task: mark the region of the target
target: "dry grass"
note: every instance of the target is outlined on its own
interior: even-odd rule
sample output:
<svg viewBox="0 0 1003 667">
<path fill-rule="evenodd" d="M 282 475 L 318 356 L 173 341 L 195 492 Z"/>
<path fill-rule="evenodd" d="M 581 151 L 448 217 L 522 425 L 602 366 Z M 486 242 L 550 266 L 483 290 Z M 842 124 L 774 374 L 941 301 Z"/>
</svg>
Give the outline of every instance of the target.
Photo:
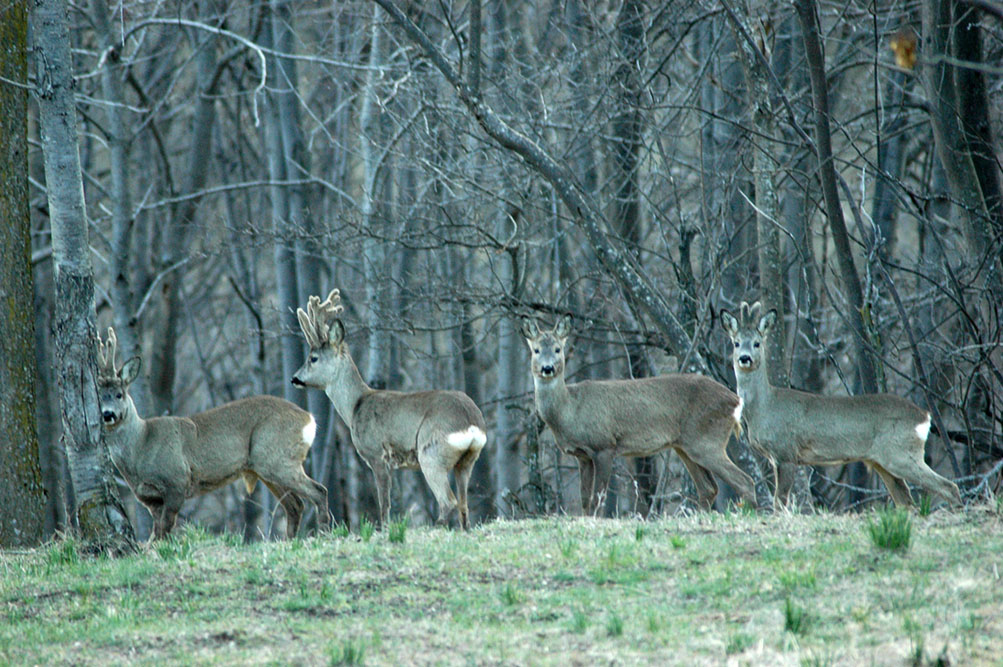
<svg viewBox="0 0 1003 667">
<path fill-rule="evenodd" d="M 954 664 L 996 664 L 1003 653 L 1003 533 L 998 508 L 982 507 L 955 514 L 942 511 L 913 519 L 912 544 L 907 551 L 889 552 L 872 545 L 865 516 L 706 514 L 647 522 L 561 518 L 487 524 L 467 534 L 431 529 L 408 529 L 404 543 L 391 543 L 382 532 L 365 541 L 354 535 L 241 546 L 233 536 L 211 536 L 190 528 L 176 540 L 131 558 L 80 560 L 72 542 L 56 543 L 30 553 L 0 554 L 0 663 L 147 664 L 151 663 L 452 664 L 752 664 L 756 665 L 933 664 L 940 655 Z M 806 615 L 795 633 L 786 629 L 794 612 Z"/>
</svg>

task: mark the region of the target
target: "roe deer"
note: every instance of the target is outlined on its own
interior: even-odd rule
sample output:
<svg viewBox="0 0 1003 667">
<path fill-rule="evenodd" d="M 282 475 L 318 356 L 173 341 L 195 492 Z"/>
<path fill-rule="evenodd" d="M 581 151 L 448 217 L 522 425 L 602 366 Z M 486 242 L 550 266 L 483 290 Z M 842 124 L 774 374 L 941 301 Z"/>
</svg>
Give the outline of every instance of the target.
<svg viewBox="0 0 1003 667">
<path fill-rule="evenodd" d="M 286 513 L 288 538 L 296 535 L 307 499 L 316 506 L 320 526 L 330 525 L 326 488 L 306 475 L 302 465 L 315 436 L 316 424 L 310 413 L 281 398 L 264 395 L 245 398 L 187 417 L 165 416 L 145 420 L 139 416 L 127 389 L 140 372 L 141 360 L 137 355 L 117 369 L 115 362 L 117 341 L 114 330 L 109 328 L 106 342 L 98 338 L 98 381 L 100 408 L 106 440 L 114 463 L 138 499 L 152 514 L 154 521 L 152 540 L 163 538 L 173 529 L 177 515 L 185 500 L 214 490 L 242 476 L 249 494 L 260 478 L 282 505 Z"/>
<path fill-rule="evenodd" d="M 756 498 L 752 480 L 731 461 L 726 452 L 726 446 L 732 433 L 740 430 L 741 400 L 726 387 L 704 376 L 695 374 L 671 374 L 632 380 L 585 381 L 569 385 L 565 383 L 565 347 L 571 328 L 571 318 L 565 314 L 552 330 L 541 332 L 534 319 L 522 318 L 522 331 L 532 353 L 531 363 L 537 411 L 553 433 L 558 448 L 578 460 L 583 512 L 588 515 L 598 512 L 601 496 L 607 491 L 614 456 L 632 457 L 652 455 L 670 447 L 676 451 L 694 481 L 700 507 L 709 510 L 717 494 L 717 484 L 711 473 L 715 473 L 731 485 L 743 499 L 755 506 Z"/>
<path fill-rule="evenodd" d="M 770 460 L 774 467 L 776 487 L 775 503 L 786 504 L 794 476 L 782 474 L 779 464 L 834 465 L 863 461 L 877 471 L 898 506 L 912 505 L 907 480 L 954 504 L 962 504 L 956 484 L 935 473 L 924 461 L 924 446 L 930 430 L 931 415 L 904 398 L 888 394 L 845 396 L 823 396 L 770 385 L 767 374 L 764 341 L 778 316 L 774 309 L 760 317 L 761 304 L 742 302 L 738 319 L 726 310 L 721 311 L 722 324 L 733 344 L 733 364 L 739 396 L 744 400 L 744 417 L 750 441 L 754 449 Z"/>
<path fill-rule="evenodd" d="M 344 341 L 345 328 L 339 316 L 342 309 L 339 290 L 333 289 L 323 303 L 318 296 L 309 296 L 307 310 L 296 310 L 300 325 L 310 349 L 307 359 L 291 380 L 295 386 L 323 389 L 349 430 L 356 450 L 373 472 L 377 488 L 381 523 L 387 526 L 390 510 L 391 468 L 420 469 L 439 505 L 437 524 L 446 524 L 454 512 L 458 511 L 461 528 L 469 529 L 467 489 L 473 467 L 486 443 L 485 424 L 480 410 L 466 394 L 456 391 L 403 392 L 371 389 L 363 380 Z M 455 474 L 457 491 L 455 497 L 448 478 L 450 470 Z"/>
</svg>

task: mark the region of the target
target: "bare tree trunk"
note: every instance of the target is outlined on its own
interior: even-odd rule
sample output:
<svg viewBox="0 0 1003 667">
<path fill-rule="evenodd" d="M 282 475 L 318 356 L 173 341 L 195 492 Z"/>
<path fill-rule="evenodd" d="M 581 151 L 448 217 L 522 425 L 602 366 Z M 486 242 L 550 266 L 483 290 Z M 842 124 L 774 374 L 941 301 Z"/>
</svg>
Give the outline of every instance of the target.
<svg viewBox="0 0 1003 667">
<path fill-rule="evenodd" d="M 866 315 L 863 291 L 855 265 L 837 188 L 837 180 L 831 146 L 831 134 L 829 120 L 828 88 L 814 0 L 796 0 L 795 4 L 801 25 L 807 59 L 815 109 L 815 147 L 826 212 L 835 245 L 840 274 L 850 307 L 848 313 L 851 329 L 854 333 L 853 340 L 858 372 L 864 394 L 878 392 L 877 373 L 868 343 L 870 339 L 865 322 Z"/>
<path fill-rule="evenodd" d="M 746 227 L 747 205 L 740 195 L 740 189 L 749 182 L 740 168 L 742 139 L 740 133 L 743 95 L 739 95 L 745 84 L 741 63 L 745 60 L 735 40 L 723 35 L 719 41 L 716 34 L 718 30 L 716 21 L 703 21 L 697 28 L 698 59 L 702 62 L 709 62 L 712 69 L 703 79 L 700 91 L 701 105 L 707 115 L 702 121 L 700 146 L 702 225 L 703 229 L 712 229 L 718 220 L 726 220 L 736 228 L 735 237 L 728 249 L 729 266 L 723 267 L 721 279 L 724 293 L 727 298 L 745 298 L 746 284 L 736 272 L 751 243 L 750 234 L 739 231 Z"/>
<path fill-rule="evenodd" d="M 521 403 L 515 399 L 521 394 L 526 374 L 521 360 L 525 355 L 513 320 L 509 317 L 503 317 L 498 322 L 497 365 L 497 383 L 495 392 L 496 414 L 493 452 L 494 486 L 494 508 L 498 516 L 512 518 L 519 506 L 512 501 L 513 494 L 517 496 L 521 488 L 521 459 L 518 432 L 521 422 L 520 413 Z M 514 298 L 517 287 L 515 255 L 514 250 L 499 256 L 497 273 L 503 289 Z M 498 227 L 510 232 L 511 220 L 499 221 Z"/>
<path fill-rule="evenodd" d="M 101 82 L 105 105 L 108 157 L 111 180 L 110 197 L 112 220 L 111 252 L 108 258 L 111 277 L 110 295 L 116 333 L 123 360 L 140 354 L 141 321 L 135 315 L 135 298 L 131 270 L 133 220 L 129 156 L 131 130 L 123 110 L 126 106 L 124 87 L 125 68 L 120 67 L 120 53 L 116 38 L 117 34 L 110 22 L 113 15 L 104 0 L 93 0 L 90 17 L 96 27 L 102 54 Z M 139 414 L 147 414 L 149 399 L 149 385 L 146 374 L 141 373 L 129 390 Z M 137 538 L 144 541 L 149 535 L 152 524 L 150 515 L 134 496 L 130 494 Z"/>
<path fill-rule="evenodd" d="M 25 2 L 14 2 L 7 6 L 0 27 L 0 42 L 6 46 L 0 53 L 0 135 L 3 139 L 0 157 L 0 218 L 6 222 L 0 226 L 0 294 L 4 295 L 4 306 L 0 311 L 0 390 L 0 547 L 33 546 L 42 542 L 45 523 L 45 491 L 42 483 L 37 432 L 35 391 L 36 381 L 33 283 L 32 279 L 27 154 L 27 89 L 27 32 L 27 10 Z"/>
<path fill-rule="evenodd" d="M 34 272 L 35 352 L 38 383 L 36 398 L 40 461 L 44 483 L 47 493 L 45 535 L 51 535 L 57 532 L 66 532 L 69 525 L 67 513 L 67 495 L 70 485 L 64 452 L 59 446 L 61 425 L 54 359 L 54 343 L 51 336 L 54 308 L 53 304 L 54 290 L 52 269 L 48 267 L 36 267 Z"/>
<path fill-rule="evenodd" d="M 924 65 L 923 78 L 931 110 L 930 117 L 934 132 L 936 149 L 942 162 L 953 193 L 961 205 L 962 213 L 967 221 L 966 232 L 971 250 L 977 263 L 988 252 L 992 252 L 994 231 L 991 224 L 987 204 L 961 120 L 960 95 L 955 76 L 957 70 L 946 58 L 953 55 L 951 35 L 957 31 L 952 10 L 956 3 L 951 0 L 926 0 L 922 3 L 923 37 L 922 52 L 928 54 Z M 973 90 L 966 98 L 971 104 L 980 96 Z M 1000 277 L 996 274 L 995 285 L 1000 286 Z M 967 45 L 963 51 L 970 52 L 973 48 Z"/>
<path fill-rule="evenodd" d="M 56 300 L 56 354 L 59 371 L 63 434 L 74 490 L 76 519 L 83 538 L 97 549 L 110 553 L 128 552 L 134 548 L 133 530 L 115 490 L 112 461 L 102 435 L 100 414 L 98 410 L 94 287 L 84 203 L 82 176 L 79 159 L 77 127 L 66 4 L 55 0 L 38 0 L 33 17 L 40 120 L 55 268 Z"/>
<path fill-rule="evenodd" d="M 641 240 L 641 208 L 638 169 L 645 118 L 641 112 L 641 92 L 640 78 L 645 66 L 644 61 L 645 48 L 644 35 L 645 8 L 643 3 L 636 0 L 625 0 L 617 16 L 616 30 L 620 61 L 614 77 L 616 94 L 616 114 L 612 120 L 613 142 L 613 163 L 612 167 L 615 191 L 613 202 L 612 226 L 626 244 L 626 248 L 640 267 L 643 263 L 639 252 Z M 648 515 L 657 481 L 653 457 L 638 457 L 633 462 L 633 473 L 637 497 L 634 506 L 643 517 Z M 639 345 L 628 345 L 627 350 L 631 377 L 640 378 L 651 374 L 643 348 Z M 608 500 L 613 501 L 612 487 Z M 636 310 L 632 302 L 631 311 Z"/>
<path fill-rule="evenodd" d="M 802 30 L 815 110 L 815 150 L 818 161 L 819 173 L 827 217 L 832 234 L 842 283 L 850 306 L 847 313 L 851 330 L 856 362 L 857 375 L 863 393 L 876 393 L 878 389 L 878 373 L 869 343 L 872 338 L 869 332 L 870 303 L 865 303 L 863 291 L 855 265 L 837 188 L 837 180 L 831 146 L 831 134 L 829 120 L 828 88 L 815 4 L 814 0 L 796 0 L 795 4 Z M 869 486 L 869 472 L 864 464 L 857 463 L 849 465 L 851 484 L 858 489 Z M 851 495 L 858 501 L 861 497 L 859 491 Z"/>
<path fill-rule="evenodd" d="M 998 234 L 1003 233 L 1003 193 L 1001 189 L 1000 166 L 996 153 L 997 147 L 992 131 L 990 107 L 985 74 L 979 67 L 984 61 L 979 20 L 982 12 L 978 7 L 962 3 L 952 3 L 958 23 L 953 32 L 957 57 L 962 62 L 971 64 L 956 68 L 956 83 L 959 96 L 959 114 L 970 151 L 976 175 L 981 187 L 991 226 L 999 244 Z"/>
<path fill-rule="evenodd" d="M 159 268 L 165 275 L 159 286 L 163 297 L 163 321 L 152 331 L 153 341 L 150 365 L 150 401 L 153 414 L 160 415 L 168 413 L 174 408 L 174 386 L 176 378 L 179 328 L 182 307 L 184 268 L 181 264 L 189 249 L 192 237 L 197 229 L 196 214 L 201 197 L 195 195 L 205 188 L 212 157 L 212 131 L 216 114 L 215 108 L 217 83 L 220 72 L 217 68 L 215 49 L 215 37 L 209 37 L 205 43 L 198 44 L 195 59 L 200 83 L 199 94 L 194 106 L 191 137 L 187 153 L 187 166 L 183 180 L 183 192 L 189 195 L 172 212 L 172 227 L 166 238 L 166 251 Z"/>
<path fill-rule="evenodd" d="M 297 266 L 298 247 L 297 230 L 292 219 L 292 190 L 282 182 L 290 179 L 287 156 L 290 150 L 286 145 L 286 136 L 290 131 L 283 132 L 283 106 L 280 91 L 289 85 L 279 65 L 279 58 L 271 54 L 267 57 L 269 85 L 272 91 L 266 112 L 265 140 L 270 184 L 269 190 L 273 238 L 273 255 L 276 283 L 276 296 L 283 397 L 302 406 L 306 405 L 306 395 L 292 386 L 291 379 L 303 361 L 303 343 L 295 313 L 296 307 L 301 307 Z M 279 14 L 279 2 L 273 2 L 267 9 L 261 38 L 265 45 L 279 49 L 278 39 L 283 33 L 282 18 Z"/>
<path fill-rule="evenodd" d="M 323 263 L 316 241 L 320 226 L 315 215 L 310 212 L 310 190 L 305 185 L 290 185 L 288 196 L 288 228 L 297 240 L 296 254 L 297 304 L 280 304 L 280 311 L 292 313 L 313 294 L 326 293 L 328 287 L 323 282 Z M 276 58 L 278 87 L 273 94 L 277 101 L 286 178 L 299 181 L 311 173 L 310 153 L 306 149 L 300 114 L 299 79 L 296 60 L 289 58 Z M 319 479 L 326 460 L 331 454 L 326 446 L 332 411 L 330 401 L 322 391 L 298 392 L 297 401 L 312 413 L 317 425 L 315 440 L 308 456 L 307 469 L 314 479 Z M 292 54 L 296 52 L 295 19 L 288 0 L 272 0 L 273 19 L 272 31 L 275 47 L 279 52 Z M 294 326 L 290 344 L 304 349 Z M 282 378 L 284 387 L 290 385 L 291 376 Z"/>
<path fill-rule="evenodd" d="M 380 389 L 386 388 L 389 370 L 390 338 L 388 324 L 385 320 L 389 289 L 384 272 L 388 259 L 384 232 L 386 225 L 375 196 L 381 180 L 380 176 L 384 166 L 380 151 L 382 132 L 381 115 L 378 108 L 377 89 L 382 79 L 379 71 L 383 64 L 383 31 L 379 19 L 379 11 L 374 5 L 371 20 L 369 61 L 359 115 L 359 124 L 361 129 L 360 150 L 363 167 L 363 179 L 361 213 L 368 235 L 364 245 L 364 268 L 369 315 L 369 338 L 367 372 L 367 380 L 372 387 Z"/>
</svg>

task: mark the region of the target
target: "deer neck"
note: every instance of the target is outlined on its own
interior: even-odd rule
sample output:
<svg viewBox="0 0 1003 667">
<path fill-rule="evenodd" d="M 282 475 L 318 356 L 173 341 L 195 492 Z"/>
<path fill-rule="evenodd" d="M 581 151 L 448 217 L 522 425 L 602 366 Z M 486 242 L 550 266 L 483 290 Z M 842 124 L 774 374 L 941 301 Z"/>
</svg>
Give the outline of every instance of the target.
<svg viewBox="0 0 1003 667">
<path fill-rule="evenodd" d="M 105 441 L 108 447 L 113 462 L 124 475 L 139 452 L 145 448 L 147 435 L 147 423 L 139 416 L 131 397 L 129 395 L 127 409 L 124 417 L 114 428 L 105 431 Z"/>
<path fill-rule="evenodd" d="M 765 359 L 763 359 L 757 368 L 751 371 L 742 370 L 736 366 L 735 370 L 736 376 L 737 392 L 744 403 L 743 411 L 749 419 L 755 419 L 757 415 L 767 412 L 776 394 L 775 388 L 769 383 L 768 372 Z"/>
<path fill-rule="evenodd" d="M 372 391 L 361 375 L 352 358 L 346 355 L 343 362 L 337 365 L 335 372 L 325 388 L 325 392 L 334 406 L 340 417 L 351 431 L 353 425 L 353 419 L 355 408 L 362 395 Z"/>
<path fill-rule="evenodd" d="M 571 397 L 562 374 L 549 380 L 544 380 L 538 377 L 534 377 L 535 399 L 538 411 L 546 423 L 550 424 L 559 420 L 561 415 L 565 414 L 571 402 Z"/>
</svg>

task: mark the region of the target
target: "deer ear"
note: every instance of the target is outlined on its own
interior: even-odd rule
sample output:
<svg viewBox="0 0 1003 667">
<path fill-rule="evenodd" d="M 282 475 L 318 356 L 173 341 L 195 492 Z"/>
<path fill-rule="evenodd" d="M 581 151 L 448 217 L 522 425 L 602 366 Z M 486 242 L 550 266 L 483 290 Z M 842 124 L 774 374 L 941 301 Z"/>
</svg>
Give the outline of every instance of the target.
<svg viewBox="0 0 1003 667">
<path fill-rule="evenodd" d="M 737 320 L 729 311 L 721 309 L 720 314 L 722 327 L 729 335 L 733 337 L 737 335 L 739 326 Z"/>
<path fill-rule="evenodd" d="M 562 316 L 555 326 L 553 332 L 556 337 L 561 338 L 567 338 L 571 332 L 572 328 L 572 320 L 571 316 L 566 314 L 567 315 Z"/>
<path fill-rule="evenodd" d="M 770 309 L 759 321 L 758 330 L 761 335 L 764 335 L 772 328 L 776 321 L 778 314 L 776 309 Z"/>
<path fill-rule="evenodd" d="M 120 372 L 120 376 L 123 382 L 127 385 L 131 384 L 138 376 L 141 368 L 141 358 L 138 356 L 134 356 L 124 364 Z"/>
<path fill-rule="evenodd" d="M 344 325 L 340 319 L 335 319 L 330 323 L 329 344 L 332 346 L 336 346 L 343 342 L 346 331 Z"/>
<path fill-rule="evenodd" d="M 539 329 L 535 319 L 527 317 L 522 317 L 520 327 L 521 332 L 524 337 L 529 340 L 537 338 L 539 335 Z"/>
</svg>

